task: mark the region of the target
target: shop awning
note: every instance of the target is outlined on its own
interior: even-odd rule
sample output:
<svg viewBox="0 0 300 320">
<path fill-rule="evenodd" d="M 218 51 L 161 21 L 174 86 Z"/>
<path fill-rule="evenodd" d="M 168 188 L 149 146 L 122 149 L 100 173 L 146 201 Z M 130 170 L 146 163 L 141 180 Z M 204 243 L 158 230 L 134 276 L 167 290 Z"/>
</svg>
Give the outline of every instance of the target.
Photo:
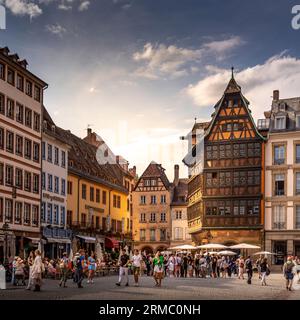
<svg viewBox="0 0 300 320">
<path fill-rule="evenodd" d="M 87 243 L 94 243 L 96 242 L 96 238 L 92 237 L 85 236 L 81 235 L 75 235 L 78 237 L 82 239 Z"/>
<path fill-rule="evenodd" d="M 119 248 L 119 241 L 114 238 L 110 238 L 106 237 L 105 240 L 105 248 L 111 248 L 109 249 L 115 248 Z"/>
<path fill-rule="evenodd" d="M 62 238 L 47 238 L 47 242 L 50 243 L 58 243 L 63 244 L 61 243 L 70 244 L 71 242 L 71 240 L 70 239 Z"/>
</svg>

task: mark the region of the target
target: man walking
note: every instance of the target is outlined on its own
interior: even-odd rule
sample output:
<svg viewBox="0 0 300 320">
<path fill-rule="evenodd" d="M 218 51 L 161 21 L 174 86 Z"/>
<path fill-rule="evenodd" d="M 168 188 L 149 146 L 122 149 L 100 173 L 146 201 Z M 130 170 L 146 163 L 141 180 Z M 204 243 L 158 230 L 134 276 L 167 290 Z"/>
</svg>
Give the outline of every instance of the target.
<svg viewBox="0 0 300 320">
<path fill-rule="evenodd" d="M 251 258 L 252 257 L 248 256 L 245 262 L 246 271 L 248 276 L 247 283 L 250 284 L 251 284 L 251 282 L 253 274 L 253 267 L 252 263 Z"/>
<path fill-rule="evenodd" d="M 132 258 L 132 263 L 134 278 L 135 282 L 135 286 L 137 287 L 139 286 L 139 282 L 138 280 L 139 278 L 141 265 L 142 257 L 137 249 L 135 249 L 134 252 L 134 254 Z"/>
<path fill-rule="evenodd" d="M 295 266 L 295 265 L 291 256 L 290 255 L 287 259 L 287 260 L 283 267 L 283 271 L 286 281 L 286 289 L 290 291 L 292 290 L 293 279 L 294 277 L 293 269 Z"/>
<path fill-rule="evenodd" d="M 124 249 L 122 249 L 120 253 L 118 264 L 119 266 L 119 281 L 115 284 L 118 286 L 122 285 L 121 284 L 123 275 L 125 275 L 126 281 L 126 282 L 125 286 L 129 286 L 128 268 L 129 258 L 129 257 L 126 253 Z"/>
<path fill-rule="evenodd" d="M 63 256 L 60 261 L 59 268 L 60 266 L 61 275 L 61 279 L 59 285 L 61 288 L 62 284 L 64 288 L 67 287 L 66 285 L 68 273 L 69 258 L 68 260 L 67 253 L 65 252 L 64 251 Z"/>
<path fill-rule="evenodd" d="M 83 248 L 79 251 L 79 255 L 76 255 L 75 258 L 75 269 L 76 267 L 75 274 L 75 281 L 77 284 L 78 288 L 83 288 L 82 284 L 83 278 L 83 270 L 85 257 Z"/>
</svg>

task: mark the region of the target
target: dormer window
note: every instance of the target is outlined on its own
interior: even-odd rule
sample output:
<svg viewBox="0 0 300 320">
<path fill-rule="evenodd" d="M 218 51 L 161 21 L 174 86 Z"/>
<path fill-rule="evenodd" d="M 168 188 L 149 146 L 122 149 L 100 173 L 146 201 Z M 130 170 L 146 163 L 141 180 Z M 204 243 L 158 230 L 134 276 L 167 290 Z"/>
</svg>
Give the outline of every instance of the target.
<svg viewBox="0 0 300 320">
<path fill-rule="evenodd" d="M 284 103 L 280 103 L 279 107 L 279 111 L 281 112 L 285 112 L 286 110 L 286 104 Z"/>
<path fill-rule="evenodd" d="M 52 125 L 51 128 L 52 132 L 55 132 L 55 125 Z"/>
<path fill-rule="evenodd" d="M 286 129 L 286 117 L 284 116 L 280 116 L 282 117 L 275 117 L 275 129 L 277 130 L 281 130 Z"/>
<path fill-rule="evenodd" d="M 300 128 L 300 115 L 296 115 L 296 128 Z"/>
</svg>

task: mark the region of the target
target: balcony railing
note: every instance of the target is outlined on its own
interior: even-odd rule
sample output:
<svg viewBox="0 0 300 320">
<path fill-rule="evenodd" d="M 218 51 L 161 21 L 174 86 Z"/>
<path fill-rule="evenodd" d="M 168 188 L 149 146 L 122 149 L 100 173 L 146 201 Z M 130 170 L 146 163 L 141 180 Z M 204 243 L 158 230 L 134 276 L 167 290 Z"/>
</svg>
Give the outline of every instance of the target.
<svg viewBox="0 0 300 320">
<path fill-rule="evenodd" d="M 259 226 L 261 223 L 260 219 L 258 215 L 250 215 L 248 216 L 225 216 L 227 217 L 221 216 L 206 216 L 204 220 L 203 227 L 215 227 L 219 228 L 226 227 L 238 227 L 243 226 L 248 227 Z"/>
<path fill-rule="evenodd" d="M 270 123 L 270 119 L 259 119 L 258 122 L 257 126 L 259 130 L 265 130 L 269 129 Z"/>
<path fill-rule="evenodd" d="M 286 223 L 284 222 L 273 222 L 273 229 L 279 230 L 283 230 L 286 229 Z"/>
</svg>

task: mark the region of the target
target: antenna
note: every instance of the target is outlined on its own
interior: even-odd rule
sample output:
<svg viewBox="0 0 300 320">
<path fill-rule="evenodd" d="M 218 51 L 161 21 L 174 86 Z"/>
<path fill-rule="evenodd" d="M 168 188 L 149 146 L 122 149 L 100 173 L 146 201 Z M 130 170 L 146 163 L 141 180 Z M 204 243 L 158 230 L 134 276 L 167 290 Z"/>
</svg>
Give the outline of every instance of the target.
<svg viewBox="0 0 300 320">
<path fill-rule="evenodd" d="M 234 78 L 234 66 L 231 67 L 232 74 L 232 78 Z"/>
</svg>

